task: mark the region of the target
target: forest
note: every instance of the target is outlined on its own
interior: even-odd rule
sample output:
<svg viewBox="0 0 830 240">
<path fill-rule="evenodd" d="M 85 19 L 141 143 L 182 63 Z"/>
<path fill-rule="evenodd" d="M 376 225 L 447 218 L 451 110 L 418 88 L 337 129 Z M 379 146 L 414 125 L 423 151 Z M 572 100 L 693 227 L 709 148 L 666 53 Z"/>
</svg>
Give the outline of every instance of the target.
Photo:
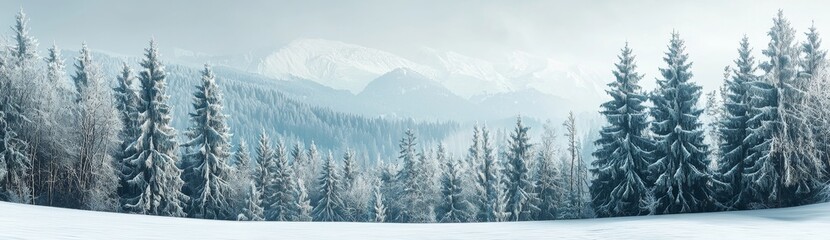
<svg viewBox="0 0 830 240">
<path fill-rule="evenodd" d="M 60 49 L 54 45 L 41 57 L 38 41 L 29 33 L 28 18 L 21 9 L 0 52 L 0 201 L 123 213 L 240 221 L 346 221 L 418 223 L 525 221 L 686 213 L 788 207 L 827 201 L 829 196 L 830 144 L 830 101 L 826 54 L 815 26 L 799 35 L 781 11 L 772 19 L 768 44 L 755 56 L 747 38 L 739 39 L 734 64 L 725 68 L 722 88 L 707 95 L 693 78 L 692 63 L 679 32 L 671 32 L 655 90 L 642 90 L 635 54 L 627 43 L 621 49 L 605 90 L 611 99 L 598 107 L 605 121 L 591 153 L 582 153 L 585 143 L 573 112 L 563 124 L 546 123 L 535 140 L 520 115 L 503 139 L 485 124 L 473 126 L 465 155 L 450 154 L 442 140 L 460 126 L 452 122 L 419 122 L 409 119 L 368 118 L 304 104 L 258 82 L 245 82 L 250 76 L 219 78 L 209 64 L 198 73 L 175 65 L 165 65 L 156 41 L 151 39 L 138 65 L 111 59 L 97 59 L 84 42 L 68 68 Z M 315 141 L 306 142 L 288 132 L 302 132 Z"/>
</svg>

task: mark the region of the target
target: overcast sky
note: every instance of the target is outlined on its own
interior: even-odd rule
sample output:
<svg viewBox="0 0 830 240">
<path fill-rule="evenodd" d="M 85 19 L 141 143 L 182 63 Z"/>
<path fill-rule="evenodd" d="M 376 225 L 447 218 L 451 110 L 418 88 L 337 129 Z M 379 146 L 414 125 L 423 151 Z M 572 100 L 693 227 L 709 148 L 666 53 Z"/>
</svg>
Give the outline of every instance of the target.
<svg viewBox="0 0 830 240">
<path fill-rule="evenodd" d="M 377 48 L 406 56 L 424 46 L 492 60 L 512 51 L 517 50 L 552 58 L 565 63 L 609 71 L 621 47 L 628 40 L 638 56 L 640 71 L 646 74 L 645 84 L 651 87 L 672 30 L 676 29 L 686 41 L 696 79 L 710 89 L 721 83 L 722 68 L 735 58 L 738 42 L 743 34 L 750 36 L 757 58 L 768 39 L 766 33 L 777 10 L 782 9 L 799 32 L 800 40 L 813 19 L 819 31 L 830 30 L 830 3 L 823 1 L 470 1 L 463 0 L 453 1 L 434 0 L 406 1 L 383 0 L 373 1 L 227 1 L 213 0 L 191 1 L 150 0 L 132 1 L 34 1 L 12 0 L 0 2 L 0 24 L 11 25 L 18 8 L 23 6 L 31 20 L 31 32 L 40 40 L 42 48 L 55 42 L 64 49 L 76 49 L 82 40 L 95 49 L 133 55 L 140 54 L 150 36 L 155 37 L 163 49 L 179 48 L 212 54 L 236 54 L 258 49 L 272 49 L 298 38 L 323 38 Z"/>
</svg>

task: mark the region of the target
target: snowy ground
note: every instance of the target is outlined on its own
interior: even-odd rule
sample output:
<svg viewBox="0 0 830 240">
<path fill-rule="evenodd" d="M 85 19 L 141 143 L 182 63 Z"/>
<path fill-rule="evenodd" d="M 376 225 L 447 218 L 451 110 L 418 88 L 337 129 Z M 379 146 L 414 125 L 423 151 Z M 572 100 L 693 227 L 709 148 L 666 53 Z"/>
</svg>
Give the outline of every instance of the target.
<svg viewBox="0 0 830 240">
<path fill-rule="evenodd" d="M 605 219 L 573 220 L 509 223 L 425 224 L 322 223 L 268 222 L 247 222 L 217 221 L 93 212 L 7 203 L 1 202 L 0 207 L 0 239 L 477 239 L 686 239 L 830 239 L 830 203 L 784 209 L 661 216 L 632 217 Z"/>
</svg>

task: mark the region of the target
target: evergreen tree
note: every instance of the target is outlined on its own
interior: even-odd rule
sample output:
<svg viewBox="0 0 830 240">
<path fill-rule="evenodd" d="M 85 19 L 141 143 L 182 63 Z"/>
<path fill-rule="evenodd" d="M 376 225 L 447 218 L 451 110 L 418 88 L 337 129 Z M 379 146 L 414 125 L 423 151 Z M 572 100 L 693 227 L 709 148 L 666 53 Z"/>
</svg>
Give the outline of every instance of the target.
<svg viewBox="0 0 830 240">
<path fill-rule="evenodd" d="M 739 57 L 733 62 L 737 65 L 733 71 L 730 78 L 726 80 L 725 85 L 726 92 L 724 101 L 725 115 L 719 124 L 720 148 L 720 153 L 717 172 L 719 181 L 726 183 L 728 187 L 719 192 L 721 199 L 719 204 L 728 209 L 745 209 L 750 198 L 744 190 L 744 171 L 747 167 L 745 164 L 749 155 L 749 146 L 745 142 L 749 134 L 748 130 L 749 114 L 750 95 L 749 88 L 758 79 L 754 74 L 756 69 L 755 61 L 751 54 L 748 38 L 744 35 L 738 50 Z"/>
<path fill-rule="evenodd" d="M 240 140 L 240 142 L 234 155 L 234 164 L 237 170 L 245 172 L 251 172 L 251 162 L 250 153 L 247 144 L 244 140 Z"/>
<path fill-rule="evenodd" d="M 13 64 L 18 67 L 24 68 L 28 65 L 34 65 L 38 57 L 37 51 L 38 45 L 37 40 L 29 34 L 28 19 L 22 8 L 21 8 L 16 16 L 16 20 L 15 24 L 12 28 L 14 41 L 12 45 L 9 46 L 9 52 L 11 56 Z"/>
<path fill-rule="evenodd" d="M 498 178 L 494 179 L 494 186 L 492 196 L 490 211 L 491 219 L 490 221 L 495 222 L 504 222 L 509 220 L 511 214 L 508 209 L 509 197 L 506 190 L 508 188 L 506 187 L 503 176 Z"/>
<path fill-rule="evenodd" d="M 343 182 L 344 190 L 350 190 L 355 182 L 356 177 L 357 173 L 355 168 L 356 164 L 354 158 L 354 154 L 351 150 L 347 149 L 343 157 Z"/>
<path fill-rule="evenodd" d="M 416 138 L 413 130 L 407 130 L 404 135 L 399 144 L 400 149 L 399 158 L 403 164 L 396 177 L 399 191 L 397 201 L 395 220 L 398 222 L 430 222 L 435 220 L 432 216 L 433 211 L 429 203 L 427 186 L 429 179 L 425 169 L 424 162 L 426 158 L 423 153 L 420 154 L 416 153 Z"/>
<path fill-rule="evenodd" d="M 129 175 L 125 176 L 128 185 L 125 196 L 122 200 L 122 208 L 127 212 L 143 214 L 177 216 L 184 216 L 183 203 L 188 197 L 181 193 L 183 182 L 180 177 L 180 170 L 176 167 L 177 157 L 176 153 L 177 143 L 175 139 L 176 131 L 170 126 L 171 116 L 171 110 L 167 103 L 169 97 L 166 93 L 166 75 L 163 66 L 160 61 L 155 41 L 151 41 L 141 65 L 144 69 L 139 74 L 141 89 L 138 108 L 141 131 L 133 146 L 135 154 L 125 161 L 132 170 Z"/>
<path fill-rule="evenodd" d="M 0 200 L 7 201 L 28 203 L 31 197 L 28 185 L 26 181 L 29 175 L 32 163 L 27 153 L 28 144 L 21 139 L 19 139 L 17 134 L 13 129 L 11 125 L 25 119 L 19 108 L 12 104 L 9 97 L 5 96 L 0 104 Z M 4 86 L 0 82 L 0 89 Z"/>
<path fill-rule="evenodd" d="M 96 70 L 91 69 L 89 68 L 94 68 L 92 60 L 92 55 L 85 41 L 82 45 L 78 58 L 75 64 L 76 71 L 72 78 L 76 88 L 76 91 L 79 95 L 87 87 L 90 76 L 86 75 Z"/>
<path fill-rule="evenodd" d="M 830 129 L 827 129 L 830 124 L 826 123 L 828 115 L 824 114 L 822 99 L 825 94 L 821 86 L 823 82 L 819 75 L 825 69 L 827 51 L 821 48 L 821 40 L 814 23 L 806 34 L 807 40 L 801 44 L 801 58 L 800 63 L 801 69 L 798 76 L 805 81 L 808 88 L 805 110 L 808 116 L 808 120 L 811 125 L 812 134 L 815 139 L 815 144 L 822 163 L 827 163 L 830 159 L 830 137 L 826 134 Z M 830 170 L 830 164 L 825 164 L 825 177 L 827 177 L 826 173 Z"/>
<path fill-rule="evenodd" d="M 47 82 L 57 88 L 62 85 L 65 78 L 65 66 L 64 61 L 61 55 L 61 50 L 57 46 L 53 44 L 53 46 L 48 49 L 48 54 L 45 60 L 47 64 Z"/>
<path fill-rule="evenodd" d="M 196 87 L 194 94 L 193 103 L 194 112 L 190 114 L 191 126 L 186 134 L 190 140 L 181 146 L 191 150 L 183 157 L 183 172 L 182 176 L 189 190 L 190 198 L 189 214 L 193 217 L 211 219 L 232 219 L 232 213 L 227 200 L 231 190 L 228 181 L 231 171 L 226 161 L 230 158 L 230 130 L 226 123 L 226 117 L 223 113 L 223 102 L 221 92 L 216 84 L 215 76 L 209 67 L 205 66 L 202 75 L 202 84 Z"/>
<path fill-rule="evenodd" d="M 684 41 L 680 39 L 679 33 L 673 32 L 668 51 L 663 59 L 668 66 L 660 69 L 663 78 L 657 80 L 658 88 L 652 96 L 653 108 L 651 112 L 654 119 L 651 127 L 655 137 L 655 162 L 649 166 L 656 179 L 654 193 L 658 205 L 656 209 L 659 214 L 695 212 L 708 210 L 712 199 L 708 185 L 711 179 L 711 175 L 708 169 L 708 147 L 703 143 L 704 135 L 699 117 L 703 111 L 696 106 L 701 94 L 701 87 L 691 81 L 692 74 L 689 70 L 691 63 L 687 62 L 688 56 L 685 52 Z"/>
<path fill-rule="evenodd" d="M 115 107 L 117 108 L 122 126 L 121 130 L 118 136 L 120 143 L 119 148 L 116 152 L 115 156 L 116 160 L 116 170 L 118 171 L 119 181 L 118 196 L 124 199 L 128 186 L 125 176 L 129 176 L 132 169 L 128 167 L 126 160 L 134 155 L 136 149 L 132 145 L 136 140 L 141 130 L 138 122 L 139 114 L 138 108 L 139 101 L 139 97 L 133 86 L 134 76 L 131 68 L 124 62 L 121 73 L 116 77 L 117 86 L 113 88 L 115 100 Z M 61 66 L 60 62 L 53 63 L 49 63 L 50 69 L 50 76 L 53 68 L 57 71 Z M 55 59 L 51 53 L 49 59 Z"/>
<path fill-rule="evenodd" d="M 594 177 L 590 189 L 593 207 L 600 217 L 642 215 L 648 212 L 642 201 L 650 189 L 648 167 L 651 162 L 650 157 L 651 142 L 644 131 L 648 126 L 646 107 L 643 105 L 647 100 L 639 85 L 642 75 L 636 72 L 636 64 L 632 49 L 626 44 L 619 57 L 614 72 L 615 80 L 607 85 L 611 88 L 606 91 L 613 99 L 601 105 L 602 109 L 600 113 L 605 116 L 607 124 L 600 132 L 600 138 L 594 144 L 600 147 L 592 155 L 597 158 L 592 164 L 591 172 Z"/>
<path fill-rule="evenodd" d="M 312 221 L 312 214 L 313 208 L 311 205 L 311 201 L 305 187 L 305 184 L 301 178 L 297 180 L 295 200 L 297 200 L 296 211 L 297 209 L 296 217 L 296 221 L 306 221 L 304 222 Z"/>
<path fill-rule="evenodd" d="M 294 187 L 296 187 L 295 178 L 293 170 L 289 164 L 287 150 L 285 145 L 282 141 L 278 141 L 273 161 L 270 161 L 271 164 L 266 165 L 269 176 L 270 182 L 265 188 L 264 195 L 266 199 L 266 203 L 268 207 L 266 211 L 266 219 L 274 221 L 288 221 L 296 219 L 295 213 L 297 212 L 294 208 L 297 202 L 295 198 L 295 191 Z"/>
<path fill-rule="evenodd" d="M 789 22 L 784 16 L 781 10 L 773 20 L 773 26 L 768 33 L 771 39 L 767 49 L 761 52 L 770 59 L 759 66 L 766 72 L 764 82 L 770 86 L 759 91 L 760 99 L 755 110 L 759 116 L 767 117 L 767 121 L 762 121 L 756 131 L 760 140 L 753 150 L 757 156 L 750 167 L 748 174 L 754 185 L 750 187 L 756 195 L 765 199 L 766 206 L 789 206 L 810 202 L 820 184 L 820 180 L 823 176 L 824 163 L 820 162 L 816 147 L 811 135 L 811 129 L 806 118 L 805 94 L 807 86 L 806 78 L 798 77 L 798 51 L 794 43 L 795 30 L 791 27 Z"/>
<path fill-rule="evenodd" d="M 501 203 L 503 195 L 503 176 L 501 166 L 496 158 L 497 157 L 492 144 L 489 131 L 486 126 L 482 128 L 482 163 L 478 180 L 479 184 L 484 190 L 484 195 L 479 198 L 480 210 L 486 216 L 480 221 L 497 221 L 497 218 L 503 217 L 502 221 L 507 218 L 494 213 L 501 214 L 506 209 L 496 209 L 502 205 L 506 206 L 506 203 Z"/>
<path fill-rule="evenodd" d="M 383 185 L 383 180 L 379 179 L 377 181 L 377 185 L 374 186 L 372 193 L 371 201 L 369 205 L 370 208 L 368 212 L 369 212 L 367 222 L 386 222 L 386 214 L 387 210 L 383 194 L 381 189 L 381 185 Z"/>
<path fill-rule="evenodd" d="M 332 155 L 329 154 L 318 179 L 319 192 L 321 197 L 317 202 L 313 210 L 312 214 L 315 221 L 341 221 L 345 218 L 343 210 L 343 202 L 340 194 L 341 192 L 341 180 L 336 168 Z"/>
<path fill-rule="evenodd" d="M 270 144 L 270 140 L 265 131 L 261 131 L 259 138 L 259 144 L 256 150 L 257 156 L 256 160 L 256 164 L 254 167 L 254 178 L 256 182 L 257 187 L 259 191 L 264 193 L 266 186 L 270 185 L 271 179 L 270 180 L 271 175 L 268 167 L 274 159 L 274 152 Z"/>
<path fill-rule="evenodd" d="M 445 159 L 445 151 L 443 145 L 438 145 L 438 162 L 444 164 L 444 169 L 441 179 L 441 201 L 436 209 L 437 222 L 467 222 L 473 217 L 472 206 L 462 194 L 463 190 L 462 175 L 460 167 L 457 160 L 451 159 Z"/>
<path fill-rule="evenodd" d="M 528 166 L 528 161 L 531 160 L 531 147 L 530 140 L 527 132 L 530 128 L 523 125 L 520 117 L 518 117 L 515 129 L 510 135 L 506 154 L 507 158 L 507 166 L 504 170 L 506 179 L 505 184 L 507 185 L 506 194 L 508 198 L 507 208 L 510 213 L 510 220 L 515 221 L 522 221 L 533 220 L 531 212 L 538 211 L 537 202 L 537 196 L 534 192 L 535 187 L 530 178 Z"/>
<path fill-rule="evenodd" d="M 261 193 L 257 190 L 255 181 L 251 181 L 248 187 L 245 198 L 245 205 L 241 213 L 237 215 L 237 220 L 242 221 L 264 221 L 264 211 L 262 207 Z"/>
</svg>

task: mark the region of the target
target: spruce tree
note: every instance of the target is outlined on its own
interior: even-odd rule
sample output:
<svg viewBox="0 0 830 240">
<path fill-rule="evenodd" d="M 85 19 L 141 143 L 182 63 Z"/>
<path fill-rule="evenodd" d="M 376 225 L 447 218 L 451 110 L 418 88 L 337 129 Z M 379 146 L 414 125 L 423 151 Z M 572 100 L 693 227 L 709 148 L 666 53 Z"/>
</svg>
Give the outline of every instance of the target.
<svg viewBox="0 0 830 240">
<path fill-rule="evenodd" d="M 138 122 L 139 114 L 138 108 L 139 101 L 139 97 L 136 91 L 133 87 L 134 76 L 131 68 L 124 62 L 121 73 L 116 77 L 117 86 L 113 88 L 115 100 L 115 107 L 117 108 L 122 126 L 121 130 L 118 136 L 120 143 L 119 148 L 116 152 L 115 156 L 116 160 L 116 169 L 119 175 L 120 182 L 118 190 L 118 194 L 121 198 L 126 197 L 127 185 L 125 176 L 131 175 L 132 168 L 128 167 L 126 160 L 134 155 L 136 148 L 130 145 L 134 144 L 141 130 Z M 50 69 L 59 67 L 58 63 L 54 64 L 50 63 Z"/>
<path fill-rule="evenodd" d="M 355 182 L 357 173 L 355 167 L 356 169 L 356 163 L 354 159 L 354 154 L 351 150 L 347 149 L 343 157 L 343 185 L 344 190 L 349 191 L 352 187 Z"/>
<path fill-rule="evenodd" d="M 238 213 L 237 220 L 242 221 L 264 221 L 264 211 L 262 207 L 262 200 L 261 193 L 257 190 L 255 181 L 251 181 L 247 189 L 245 199 L 245 205 L 241 213 Z"/>
<path fill-rule="evenodd" d="M 721 155 L 718 164 L 717 175 L 720 181 L 728 185 L 719 192 L 721 207 L 729 209 L 745 209 L 752 197 L 744 191 L 745 181 L 743 176 L 749 154 L 749 146 L 745 142 L 749 134 L 749 124 L 750 116 L 749 110 L 751 97 L 749 89 L 757 79 L 755 61 L 751 54 L 748 38 L 744 35 L 738 50 L 738 57 L 734 62 L 736 66 L 732 71 L 731 77 L 725 81 L 725 97 L 724 101 L 725 115 L 719 124 L 720 148 Z"/>
<path fill-rule="evenodd" d="M 427 185 L 429 180 L 424 164 L 426 157 L 423 153 L 416 153 L 416 137 L 414 132 L 409 128 L 405 133 L 399 144 L 400 149 L 399 154 L 399 158 L 403 164 L 396 177 L 399 191 L 400 191 L 395 208 L 395 221 L 400 222 L 429 222 L 434 221 L 433 212 L 427 197 L 428 193 Z"/>
<path fill-rule="evenodd" d="M 234 165 L 238 171 L 251 172 L 251 163 L 250 152 L 248 148 L 247 144 L 244 140 L 240 140 L 236 151 L 234 154 Z"/>
<path fill-rule="evenodd" d="M 20 110 L 10 101 L 10 97 L 7 96 L 2 98 L 2 102 L 0 102 L 0 200 L 5 201 L 28 203 L 31 196 L 27 182 L 32 163 L 27 153 L 28 143 L 19 138 L 17 134 L 11 125 L 25 119 Z M 0 90 L 4 86 L 0 82 Z"/>
<path fill-rule="evenodd" d="M 436 209 L 437 222 L 468 222 L 473 216 L 473 211 L 472 207 L 463 194 L 463 183 L 461 170 L 458 161 L 453 159 L 445 159 L 444 149 L 443 145 L 439 145 L 438 150 L 438 162 L 443 163 L 444 167 L 440 181 L 441 187 L 440 192 L 441 196 L 441 200 Z"/>
<path fill-rule="evenodd" d="M 505 207 L 506 203 L 501 203 L 503 196 L 503 173 L 501 165 L 498 160 L 488 128 L 486 126 L 482 128 L 482 163 L 479 177 L 478 178 L 479 185 L 484 188 L 484 194 L 479 200 L 482 205 L 481 210 L 486 217 L 480 221 L 496 221 L 499 217 L 507 218 L 495 213 L 501 214 L 506 209 L 496 209 L 500 206 Z"/>
<path fill-rule="evenodd" d="M 523 221 L 532 220 L 532 212 L 539 211 L 536 205 L 537 196 L 534 192 L 535 188 L 534 184 L 530 178 L 528 163 L 531 159 L 531 146 L 528 134 L 529 127 L 524 126 L 520 118 L 518 116 L 516 126 L 510 136 L 506 153 L 507 161 L 507 165 L 505 169 L 504 168 L 507 188 L 506 191 L 508 198 L 507 206 L 510 213 L 510 220 L 515 221 Z"/>
<path fill-rule="evenodd" d="M 128 189 L 122 201 L 122 207 L 126 212 L 144 214 L 174 216 L 184 216 L 183 206 L 188 197 L 181 193 L 183 182 L 180 177 L 181 172 L 176 166 L 178 159 L 176 152 L 178 145 L 175 139 L 176 131 L 170 126 L 171 116 L 171 110 L 167 103 L 169 97 L 166 93 L 166 75 L 163 66 L 160 61 L 155 41 L 150 41 L 150 47 L 145 50 L 145 59 L 140 63 L 143 68 L 139 75 L 141 87 L 138 109 L 141 129 L 138 137 L 132 145 L 136 153 L 125 161 L 131 169 L 130 174 L 125 176 Z"/>
<path fill-rule="evenodd" d="M 217 219 L 232 219 L 232 212 L 228 203 L 231 190 L 228 181 L 231 171 L 227 162 L 231 155 L 230 130 L 226 122 L 227 117 L 223 113 L 223 105 L 222 94 L 216 83 L 215 77 L 210 67 L 206 66 L 202 72 L 201 85 L 196 86 L 192 105 L 195 111 L 190 114 L 191 126 L 186 134 L 190 140 L 181 146 L 191 150 L 183 157 L 183 173 L 182 177 L 190 191 L 190 198 L 189 215 L 196 218 Z"/>
<path fill-rule="evenodd" d="M 39 58 L 37 52 L 38 44 L 36 39 L 29 34 L 28 19 L 22 8 L 21 8 L 16 16 L 16 20 L 15 24 L 12 28 L 13 32 L 13 42 L 9 47 L 9 52 L 12 59 L 11 63 L 22 69 L 27 67 L 31 67 L 37 60 Z"/>
<path fill-rule="evenodd" d="M 277 145 L 273 160 L 266 167 L 269 175 L 270 183 L 266 185 L 264 195 L 267 207 L 266 214 L 266 219 L 273 221 L 288 221 L 296 219 L 295 213 L 298 212 L 293 208 L 296 204 L 295 195 L 295 176 L 293 170 L 289 164 L 287 150 L 285 144 L 280 140 Z"/>
<path fill-rule="evenodd" d="M 369 206 L 368 217 L 367 222 L 385 222 L 387 214 L 387 209 L 381 187 L 383 184 L 383 180 L 379 179 L 375 182 L 378 184 L 374 186 L 370 200 Z"/>
<path fill-rule="evenodd" d="M 685 52 L 685 44 L 677 32 L 673 32 L 668 51 L 663 59 L 668 66 L 660 69 L 662 78 L 657 80 L 658 88 L 652 96 L 653 107 L 651 111 L 654 121 L 651 126 L 655 139 L 655 162 L 648 167 L 654 175 L 655 183 L 654 195 L 657 200 L 656 212 L 661 214 L 695 212 L 708 210 L 711 202 L 711 195 L 708 186 L 711 179 L 711 174 L 708 169 L 708 147 L 703 143 L 704 133 L 699 118 L 702 111 L 697 105 L 701 92 L 701 87 L 691 80 L 692 74 L 689 70 L 691 63 L 687 62 L 688 56 Z"/>
<path fill-rule="evenodd" d="M 298 179 L 296 185 L 295 198 L 297 202 L 296 205 L 296 221 L 303 221 L 305 222 L 312 221 L 312 214 L 313 208 L 311 205 L 311 201 L 309 197 L 308 193 L 305 187 L 305 184 L 302 179 Z"/>
<path fill-rule="evenodd" d="M 341 196 L 341 185 L 342 183 L 333 159 L 333 155 L 329 154 L 326 160 L 318 179 L 319 192 L 321 196 L 314 207 L 312 215 L 315 221 L 341 221 L 345 218 L 344 214 L 343 203 Z"/>
<path fill-rule="evenodd" d="M 765 97 L 754 111 L 770 120 L 761 122 L 758 132 L 760 143 L 754 147 L 757 155 L 750 168 L 749 174 L 755 185 L 751 187 L 758 196 L 766 199 L 766 206 L 790 206 L 810 202 L 819 187 L 824 165 L 821 161 L 816 147 L 811 135 L 811 128 L 808 122 L 805 103 L 806 98 L 807 78 L 798 77 L 798 51 L 794 42 L 795 31 L 790 25 L 789 21 L 783 16 L 783 12 L 779 10 L 778 14 L 773 20 L 773 26 L 768 33 L 770 40 L 769 47 L 761 52 L 769 59 L 759 65 L 766 73 L 764 82 L 772 87 L 759 93 L 760 97 Z"/>
<path fill-rule="evenodd" d="M 266 186 L 270 185 L 271 180 L 270 179 L 271 175 L 270 175 L 268 167 L 274 159 L 274 152 L 270 144 L 270 140 L 264 130 L 260 133 L 259 140 L 259 144 L 256 150 L 257 157 L 256 160 L 256 164 L 254 167 L 254 177 L 257 187 L 260 192 L 264 193 Z"/>
<path fill-rule="evenodd" d="M 615 80 L 608 84 L 610 90 L 605 90 L 613 99 L 602 104 L 600 113 L 605 117 L 607 124 L 600 132 L 600 138 L 593 143 L 599 147 L 592 155 L 597 158 L 592 164 L 591 173 L 594 177 L 590 188 L 593 206 L 599 217 L 643 215 L 647 213 L 647 209 L 641 202 L 648 193 L 651 184 L 648 180 L 648 167 L 651 162 L 650 156 L 651 144 L 648 136 L 643 133 L 648 126 L 648 113 L 644 103 L 648 100 L 638 84 L 642 77 L 636 70 L 637 66 L 631 49 L 627 42 L 619 57 L 619 63 L 615 64 L 616 68 L 613 72 Z"/>
<path fill-rule="evenodd" d="M 63 59 L 61 55 L 61 50 L 57 46 L 53 44 L 53 46 L 49 48 L 47 56 L 45 60 L 47 65 L 47 72 L 46 76 L 48 83 L 59 89 L 63 82 L 65 78 L 65 64 Z"/>
</svg>

